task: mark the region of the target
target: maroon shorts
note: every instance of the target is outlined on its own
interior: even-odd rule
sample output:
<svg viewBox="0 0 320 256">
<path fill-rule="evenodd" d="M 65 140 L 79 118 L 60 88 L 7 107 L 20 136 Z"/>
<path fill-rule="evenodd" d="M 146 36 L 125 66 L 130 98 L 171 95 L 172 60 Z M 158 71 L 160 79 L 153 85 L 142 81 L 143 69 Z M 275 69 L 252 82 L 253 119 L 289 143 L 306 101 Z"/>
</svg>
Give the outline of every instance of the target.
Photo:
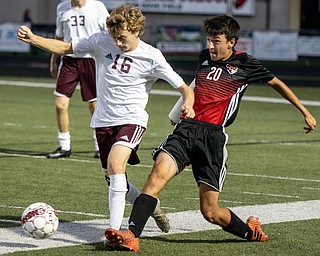
<svg viewBox="0 0 320 256">
<path fill-rule="evenodd" d="M 97 141 L 99 146 L 100 158 L 103 168 L 107 169 L 108 156 L 111 149 L 113 145 L 118 144 L 125 146 L 132 149 L 132 152 L 128 162 L 131 165 L 139 164 L 140 160 L 137 154 L 137 151 L 143 135 L 147 128 L 138 125 L 130 124 L 126 124 L 124 125 L 115 126 L 107 127 L 103 127 L 95 128 L 96 132 Z"/>
<path fill-rule="evenodd" d="M 71 98 L 75 90 L 78 83 L 80 83 L 81 92 L 82 100 L 88 102 L 96 100 L 96 76 L 95 63 L 94 59 L 90 58 L 75 58 L 64 56 L 61 61 L 60 65 L 55 93 L 56 96 L 63 95 Z"/>
</svg>

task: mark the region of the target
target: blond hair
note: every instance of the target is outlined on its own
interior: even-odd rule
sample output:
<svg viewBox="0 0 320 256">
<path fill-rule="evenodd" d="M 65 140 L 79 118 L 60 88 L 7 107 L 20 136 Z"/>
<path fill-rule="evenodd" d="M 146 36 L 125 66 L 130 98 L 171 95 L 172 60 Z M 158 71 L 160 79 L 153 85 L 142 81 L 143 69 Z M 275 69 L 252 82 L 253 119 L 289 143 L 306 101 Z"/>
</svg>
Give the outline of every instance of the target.
<svg viewBox="0 0 320 256">
<path fill-rule="evenodd" d="M 130 32 L 133 33 L 138 33 L 138 35 L 142 35 L 144 31 L 145 23 L 145 17 L 142 13 L 140 9 L 129 4 L 123 4 L 112 10 L 109 17 L 107 19 L 106 24 L 109 32 L 112 36 L 117 37 L 118 37 L 121 32 L 125 30 Z"/>
</svg>

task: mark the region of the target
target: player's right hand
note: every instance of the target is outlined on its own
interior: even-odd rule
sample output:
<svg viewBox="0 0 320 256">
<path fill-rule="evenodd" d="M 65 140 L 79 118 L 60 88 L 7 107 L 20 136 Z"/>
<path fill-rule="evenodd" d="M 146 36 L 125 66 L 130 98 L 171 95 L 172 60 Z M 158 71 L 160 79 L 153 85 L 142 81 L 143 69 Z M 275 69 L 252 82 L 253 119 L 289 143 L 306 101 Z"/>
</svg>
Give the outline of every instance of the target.
<svg viewBox="0 0 320 256">
<path fill-rule="evenodd" d="M 306 127 L 304 127 L 305 133 L 308 133 L 314 130 L 316 127 L 317 122 L 315 118 L 310 114 L 305 117 L 305 121 L 308 126 Z"/>
<path fill-rule="evenodd" d="M 31 41 L 31 39 L 34 35 L 28 27 L 23 25 L 24 26 L 20 26 L 20 27 L 17 34 L 18 39 L 26 43 L 30 43 Z"/>
<path fill-rule="evenodd" d="M 184 118 L 191 119 L 195 117 L 195 113 L 192 106 L 189 106 L 185 104 L 184 103 L 181 107 L 181 109 L 180 109 L 182 113 L 184 116 Z"/>
</svg>

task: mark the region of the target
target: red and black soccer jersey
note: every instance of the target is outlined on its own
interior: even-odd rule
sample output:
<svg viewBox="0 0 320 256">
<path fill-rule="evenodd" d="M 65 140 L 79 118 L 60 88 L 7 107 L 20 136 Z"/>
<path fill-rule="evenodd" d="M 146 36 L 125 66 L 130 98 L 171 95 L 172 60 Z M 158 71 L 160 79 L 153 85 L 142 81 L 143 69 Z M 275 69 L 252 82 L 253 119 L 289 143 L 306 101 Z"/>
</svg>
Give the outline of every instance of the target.
<svg viewBox="0 0 320 256">
<path fill-rule="evenodd" d="M 210 57 L 209 50 L 206 49 L 200 52 L 198 68 L 196 72 L 195 86 L 194 90 L 195 98 L 194 108 L 196 115 L 194 119 L 197 120 L 219 125 L 226 127 L 233 123 L 236 117 L 241 99 L 247 87 L 251 83 L 265 83 L 273 79 L 274 75 L 267 69 L 256 59 L 244 52 L 234 51 L 231 57 L 225 61 L 212 61 Z"/>
</svg>

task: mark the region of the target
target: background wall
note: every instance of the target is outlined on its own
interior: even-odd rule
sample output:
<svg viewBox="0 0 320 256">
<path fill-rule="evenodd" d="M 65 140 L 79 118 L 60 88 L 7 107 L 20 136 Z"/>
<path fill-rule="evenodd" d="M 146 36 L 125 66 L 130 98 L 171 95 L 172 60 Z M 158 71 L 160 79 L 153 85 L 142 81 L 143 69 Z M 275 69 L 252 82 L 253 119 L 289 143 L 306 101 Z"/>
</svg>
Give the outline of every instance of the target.
<svg viewBox="0 0 320 256">
<path fill-rule="evenodd" d="M 297 61 L 267 61 L 263 63 L 274 73 L 292 84 L 301 84 L 300 78 L 307 77 L 303 84 L 308 85 L 320 84 L 317 76 L 320 66 L 320 47 L 318 43 L 320 39 L 320 17 L 319 0 L 255 0 L 255 14 L 252 16 L 235 16 L 242 28 L 249 36 L 246 41 L 250 44 L 251 40 L 250 31 L 258 30 L 267 32 L 272 31 L 298 33 L 309 41 L 304 43 L 304 50 L 313 50 L 309 53 L 304 55 L 299 53 L 299 57 Z M 41 35 L 50 37 L 54 35 L 54 29 L 56 14 L 56 7 L 60 0 L 0 0 L 0 25 L 6 22 L 13 22 L 22 23 L 24 11 L 29 8 L 32 16 L 34 28 Z M 50 55 L 31 46 L 31 51 L 28 53 L 17 54 L 16 52 L 0 52 L 0 75 L 11 76 L 39 76 L 50 77 L 49 68 L 49 61 Z M 207 18 L 216 15 L 195 15 L 185 14 L 151 13 L 143 12 L 147 18 L 146 30 L 142 38 L 151 44 L 155 45 L 158 34 L 158 26 L 163 25 L 171 25 L 176 26 L 180 25 L 191 26 L 195 25 L 202 26 L 202 21 Z M 167 54 L 166 56 L 171 65 L 181 74 L 187 78 L 192 77 L 193 72 L 197 66 L 197 56 L 183 54 L 179 56 Z M 285 44 L 283 38 L 276 37 L 275 42 L 280 42 L 275 45 Z M 15 27 L 10 35 L 16 39 L 16 29 Z M 273 39 L 266 34 L 264 41 Z M 283 52 L 287 52 L 287 47 L 293 44 L 289 43 Z M 110 0 L 102 0 L 107 2 Z"/>
<path fill-rule="evenodd" d="M 275 0 L 256 0 L 256 8 L 255 15 L 251 17 L 235 16 L 243 30 L 260 29 L 299 29 L 301 12 L 300 13 L 301 0 L 283 0 L 279 1 Z M 60 0 L 0 0 L 2 8 L 0 8 L 0 23 L 9 21 L 14 22 L 22 22 L 24 11 L 28 8 L 30 9 L 34 25 L 35 24 L 55 24 L 56 7 Z M 144 13 L 147 18 L 147 24 L 144 39 L 151 43 L 155 41 L 154 35 L 156 34 L 158 25 L 202 25 L 202 20 L 216 14 L 208 15 L 172 14 L 167 14 L 163 13 L 159 14 L 148 13 Z"/>
<path fill-rule="evenodd" d="M 12 21 L 19 22 L 23 21 L 23 13 L 28 7 L 31 11 L 33 22 L 37 24 L 54 24 L 55 22 L 56 11 L 56 7 L 60 0 L 0 0 L 1 7 L 0 10 L 0 22 Z"/>
</svg>

